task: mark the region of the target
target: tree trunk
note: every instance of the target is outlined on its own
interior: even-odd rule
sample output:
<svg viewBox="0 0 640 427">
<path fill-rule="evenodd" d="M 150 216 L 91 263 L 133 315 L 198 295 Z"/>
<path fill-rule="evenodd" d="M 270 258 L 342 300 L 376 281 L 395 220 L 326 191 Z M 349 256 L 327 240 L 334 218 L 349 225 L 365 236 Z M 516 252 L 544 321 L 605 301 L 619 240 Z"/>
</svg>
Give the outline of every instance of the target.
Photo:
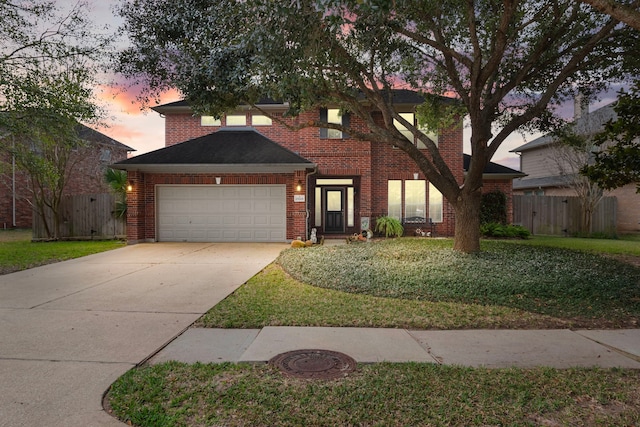
<svg viewBox="0 0 640 427">
<path fill-rule="evenodd" d="M 463 191 L 460 195 L 457 203 L 453 204 L 455 215 L 454 251 L 455 250 L 465 253 L 474 253 L 480 251 L 480 213 L 482 194 L 480 189 L 469 193 Z"/>
</svg>

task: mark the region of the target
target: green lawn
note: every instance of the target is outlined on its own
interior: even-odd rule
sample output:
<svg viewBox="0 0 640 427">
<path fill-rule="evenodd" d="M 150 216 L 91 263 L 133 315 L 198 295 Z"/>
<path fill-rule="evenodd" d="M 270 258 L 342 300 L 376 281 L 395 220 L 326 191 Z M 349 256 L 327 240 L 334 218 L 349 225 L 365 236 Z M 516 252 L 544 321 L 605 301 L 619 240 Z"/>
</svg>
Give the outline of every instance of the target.
<svg viewBox="0 0 640 427">
<path fill-rule="evenodd" d="M 626 255 L 640 257 L 640 234 L 634 235 L 623 235 L 616 239 L 573 238 L 569 237 L 539 236 L 535 236 L 530 239 L 522 241 L 518 241 L 518 244 L 522 244 L 534 246 L 547 246 L 568 249 L 585 251 L 595 253 L 615 255 Z"/>
<path fill-rule="evenodd" d="M 169 363 L 132 370 L 113 384 L 108 396 L 111 408 L 123 420 L 137 426 L 161 427 L 166 426 L 250 426 L 254 427 L 293 426 L 578 426 L 637 426 L 640 422 L 640 383 L 637 371 L 614 369 L 478 369 L 417 363 L 360 365 L 357 372 L 343 379 L 328 381 L 294 379 L 285 377 L 270 365 L 193 364 Z"/>
<path fill-rule="evenodd" d="M 291 277 L 287 277 L 277 266 L 273 266 L 255 277 L 205 315 L 198 325 L 212 327 L 243 327 L 247 328 L 278 325 L 407 327 L 419 329 L 486 328 L 637 327 L 640 316 L 640 269 L 610 258 L 587 252 L 501 241 L 483 241 L 481 254 L 466 255 L 454 252 L 450 239 L 421 239 L 406 238 L 369 243 L 284 250 L 277 262 Z"/>
<path fill-rule="evenodd" d="M 117 248 L 125 244 L 121 241 L 114 240 L 106 241 L 69 241 L 47 242 L 31 242 L 31 230 L 1 230 L 0 235 L 0 274 L 5 274 L 47 264 L 80 257 Z"/>
</svg>

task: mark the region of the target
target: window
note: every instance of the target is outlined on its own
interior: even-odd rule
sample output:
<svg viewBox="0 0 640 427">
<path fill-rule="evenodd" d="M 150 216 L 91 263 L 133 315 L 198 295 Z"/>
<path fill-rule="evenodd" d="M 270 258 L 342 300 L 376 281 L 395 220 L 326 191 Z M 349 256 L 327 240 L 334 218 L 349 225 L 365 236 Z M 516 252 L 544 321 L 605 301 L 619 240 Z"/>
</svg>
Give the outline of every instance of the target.
<svg viewBox="0 0 640 427">
<path fill-rule="evenodd" d="M 340 109 L 320 109 L 320 121 L 323 122 L 336 124 L 341 125 L 345 127 L 349 127 L 350 118 L 349 114 L 341 114 Z M 348 138 L 348 134 L 344 134 L 340 131 L 335 129 L 324 128 L 320 128 L 320 138 L 325 139 L 339 139 Z"/>
<path fill-rule="evenodd" d="M 438 136 L 436 132 L 432 132 L 421 126 L 416 122 L 414 113 L 399 113 L 400 116 L 410 123 L 412 123 L 417 126 L 420 131 L 431 139 L 438 146 Z M 394 119 L 393 123 L 397 130 L 401 132 L 407 139 L 415 144 L 417 141 L 417 147 L 420 149 L 426 149 L 426 145 L 421 141 L 416 139 L 411 131 L 408 129 L 396 119 Z"/>
<path fill-rule="evenodd" d="M 354 188 L 349 186 L 347 189 L 347 227 L 353 227 L 355 222 L 355 210 L 354 203 L 355 205 Z"/>
<path fill-rule="evenodd" d="M 405 196 L 404 200 L 405 204 L 405 222 L 415 222 L 422 223 L 426 222 L 426 181 L 422 180 L 414 180 L 412 181 L 405 181 Z"/>
<path fill-rule="evenodd" d="M 100 162 L 104 163 L 108 163 L 111 162 L 111 150 L 104 148 L 101 150 L 100 157 Z"/>
<path fill-rule="evenodd" d="M 221 126 L 221 120 L 217 119 L 212 116 L 201 116 L 201 126 Z"/>
<path fill-rule="evenodd" d="M 401 220 L 404 223 L 426 223 L 430 217 L 433 222 L 442 222 L 443 196 L 430 182 L 429 187 L 429 211 L 426 210 L 427 195 L 426 194 L 426 180 L 388 180 L 388 216 Z"/>
<path fill-rule="evenodd" d="M 433 223 L 439 223 L 443 221 L 443 197 L 441 193 L 437 190 L 433 184 L 429 183 L 429 217 Z"/>
<path fill-rule="evenodd" d="M 264 115 L 260 114 L 253 114 L 252 117 L 252 126 L 271 126 L 272 124 L 272 119 Z"/>
<path fill-rule="evenodd" d="M 393 119 L 393 123 L 396 128 L 404 137 L 410 141 L 414 141 L 415 139 L 413 133 L 408 129 L 399 121 L 397 119 Z M 415 125 L 415 120 L 414 113 L 399 113 L 400 116 L 407 121 Z"/>
<path fill-rule="evenodd" d="M 246 126 L 246 115 L 244 114 L 236 114 L 232 115 L 227 115 L 226 118 L 226 125 L 229 126 Z"/>
<path fill-rule="evenodd" d="M 402 218 L 402 180 L 388 180 L 388 216 L 401 220 Z"/>
</svg>

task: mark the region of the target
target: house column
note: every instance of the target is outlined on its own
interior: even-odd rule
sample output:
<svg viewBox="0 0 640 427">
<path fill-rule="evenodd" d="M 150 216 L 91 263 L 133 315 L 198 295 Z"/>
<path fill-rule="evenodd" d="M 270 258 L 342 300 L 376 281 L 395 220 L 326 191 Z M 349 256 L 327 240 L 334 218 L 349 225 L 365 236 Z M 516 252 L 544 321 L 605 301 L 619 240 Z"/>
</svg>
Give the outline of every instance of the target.
<svg viewBox="0 0 640 427">
<path fill-rule="evenodd" d="M 145 223 L 144 174 L 138 171 L 127 171 L 128 184 L 127 193 L 127 244 L 135 244 L 144 241 L 145 237 Z"/>
</svg>

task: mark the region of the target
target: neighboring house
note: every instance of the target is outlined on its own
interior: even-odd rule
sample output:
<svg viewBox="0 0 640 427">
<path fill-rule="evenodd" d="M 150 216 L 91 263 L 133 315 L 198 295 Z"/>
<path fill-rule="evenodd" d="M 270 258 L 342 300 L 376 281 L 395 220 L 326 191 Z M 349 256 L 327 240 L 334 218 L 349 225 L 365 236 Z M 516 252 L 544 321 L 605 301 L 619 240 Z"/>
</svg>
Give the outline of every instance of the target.
<svg viewBox="0 0 640 427">
<path fill-rule="evenodd" d="M 251 108 L 241 108 L 217 120 L 212 117 L 195 115 L 187 102 L 179 101 L 152 108 L 165 118 L 165 148 L 122 161 L 112 167 L 127 170 L 132 191 L 128 194 L 128 216 L 127 229 L 129 244 L 144 241 L 283 241 L 308 238 L 312 229 L 328 238 L 349 235 L 374 227 L 377 216 L 389 215 L 401 219 L 408 231 L 433 224 L 438 235 L 452 235 L 454 231 L 454 213 L 452 208 L 418 170 L 415 164 L 404 152 L 389 145 L 356 140 L 335 130 L 310 128 L 293 131 Z M 461 183 L 464 175 L 463 131 L 460 125 L 443 130 L 436 136 L 440 151 Z M 346 124 L 364 130 L 366 126 L 356 116 L 341 115 L 338 109 L 330 108 L 304 112 L 298 117 L 285 119 L 292 125 L 319 120 Z M 522 176 L 518 171 L 492 164 L 487 171 L 486 191 L 500 189 L 510 196 L 513 177 Z M 414 110 L 424 100 L 413 91 L 394 91 L 394 101 L 398 112 L 411 121 L 415 120 Z M 288 105 L 266 100 L 259 108 L 281 118 Z M 373 119 L 382 120 L 381 114 L 372 110 Z"/>
<path fill-rule="evenodd" d="M 78 152 L 80 157 L 71 171 L 63 194 L 68 195 L 103 193 L 110 191 L 104 179 L 104 173 L 111 163 L 126 159 L 129 152 L 135 150 L 101 133 L 83 125 L 78 125 L 78 134 L 80 138 L 88 145 Z M 0 151 L 0 228 L 28 228 L 32 227 L 31 189 L 29 182 L 28 175 L 13 164 L 11 156 Z"/>
<path fill-rule="evenodd" d="M 510 151 L 520 154 L 520 168 L 527 176 L 513 181 L 514 194 L 525 195 L 570 196 L 576 195 L 561 170 L 563 169 L 554 150 L 554 138 L 550 135 L 545 135 Z M 636 184 L 630 184 L 612 191 L 605 191 L 603 195 L 617 197 L 617 233 L 640 232 L 640 194 L 636 194 Z M 580 135 L 592 135 L 602 130 L 605 123 L 611 120 L 615 120 L 617 116 L 613 108 L 615 102 L 592 112 L 583 107 L 577 106 L 573 124 Z"/>
</svg>

